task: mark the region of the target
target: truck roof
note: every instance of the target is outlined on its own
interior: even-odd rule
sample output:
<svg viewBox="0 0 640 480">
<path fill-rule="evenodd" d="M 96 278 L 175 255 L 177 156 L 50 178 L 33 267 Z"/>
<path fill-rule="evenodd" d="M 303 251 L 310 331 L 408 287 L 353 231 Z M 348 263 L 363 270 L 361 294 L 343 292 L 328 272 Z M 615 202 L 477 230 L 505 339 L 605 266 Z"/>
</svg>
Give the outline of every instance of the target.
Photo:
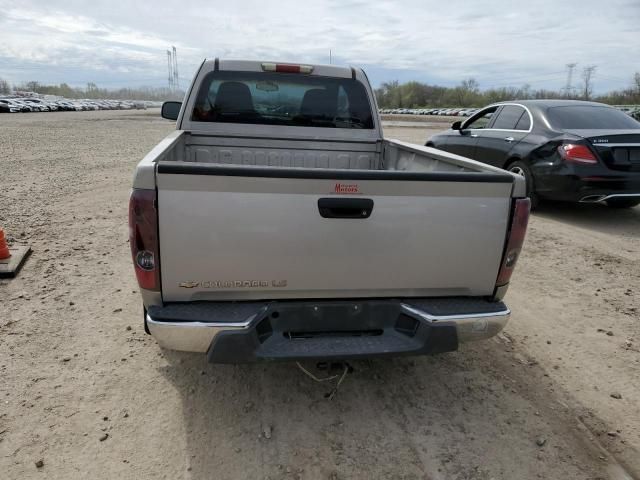
<svg viewBox="0 0 640 480">
<path fill-rule="evenodd" d="M 251 60 L 228 60 L 215 58 L 217 59 L 205 59 L 205 65 L 213 66 L 212 70 L 231 71 L 253 71 L 258 72 L 263 71 L 273 65 L 299 66 L 312 67 L 310 75 L 343 78 L 355 78 L 355 70 L 353 67 L 321 64 L 313 64 L 302 62 L 282 62 Z"/>
</svg>

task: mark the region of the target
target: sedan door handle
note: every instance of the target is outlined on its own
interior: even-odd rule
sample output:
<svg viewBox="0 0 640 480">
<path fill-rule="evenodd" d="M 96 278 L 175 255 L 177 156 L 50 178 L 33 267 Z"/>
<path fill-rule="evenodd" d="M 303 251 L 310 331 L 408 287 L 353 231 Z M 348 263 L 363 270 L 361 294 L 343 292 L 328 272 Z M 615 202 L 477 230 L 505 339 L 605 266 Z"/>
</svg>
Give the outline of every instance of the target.
<svg viewBox="0 0 640 480">
<path fill-rule="evenodd" d="M 472 138 L 477 138 L 478 136 L 477 134 L 471 133 L 470 136 Z"/>
<path fill-rule="evenodd" d="M 514 137 L 507 137 L 504 139 L 505 141 L 510 143 L 514 141 Z"/>
</svg>

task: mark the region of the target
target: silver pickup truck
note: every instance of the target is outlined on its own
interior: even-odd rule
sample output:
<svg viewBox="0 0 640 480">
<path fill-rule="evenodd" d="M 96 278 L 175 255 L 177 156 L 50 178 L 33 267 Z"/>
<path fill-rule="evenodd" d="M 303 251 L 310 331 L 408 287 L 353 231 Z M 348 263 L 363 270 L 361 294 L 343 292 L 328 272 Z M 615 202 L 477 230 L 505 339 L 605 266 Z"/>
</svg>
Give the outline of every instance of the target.
<svg viewBox="0 0 640 480">
<path fill-rule="evenodd" d="M 502 170 L 438 150 L 384 138 L 372 89 L 363 70 L 329 65 L 305 65 L 250 61 L 215 60 L 202 62 L 183 102 L 166 102 L 161 115 L 177 122 L 177 129 L 160 142 L 136 167 L 130 204 L 130 243 L 135 271 L 143 298 L 145 329 L 165 348 L 206 353 L 209 361 L 230 363 L 263 360 L 340 359 L 394 355 L 429 354 L 455 350 L 461 342 L 491 337 L 503 328 L 511 313 L 502 301 L 524 240 L 529 211 L 523 178 Z"/>
</svg>

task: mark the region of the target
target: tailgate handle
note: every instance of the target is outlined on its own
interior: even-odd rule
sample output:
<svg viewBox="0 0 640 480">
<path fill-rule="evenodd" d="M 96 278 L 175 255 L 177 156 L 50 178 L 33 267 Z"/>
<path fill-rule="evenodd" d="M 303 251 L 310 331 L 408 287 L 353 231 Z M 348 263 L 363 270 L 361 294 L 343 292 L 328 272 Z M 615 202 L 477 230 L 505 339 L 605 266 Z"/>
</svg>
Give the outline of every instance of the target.
<svg viewBox="0 0 640 480">
<path fill-rule="evenodd" d="M 324 218 L 343 218 L 350 219 L 367 218 L 371 215 L 374 204 L 373 199 L 351 198 L 320 198 L 318 201 L 318 208 L 320 215 Z"/>
</svg>

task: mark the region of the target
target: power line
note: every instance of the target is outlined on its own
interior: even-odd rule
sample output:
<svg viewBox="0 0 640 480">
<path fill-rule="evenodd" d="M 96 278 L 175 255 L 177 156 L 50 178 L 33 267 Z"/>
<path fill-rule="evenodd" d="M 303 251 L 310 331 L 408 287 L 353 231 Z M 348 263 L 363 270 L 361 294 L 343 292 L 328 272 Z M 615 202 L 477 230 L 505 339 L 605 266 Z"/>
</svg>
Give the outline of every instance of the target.
<svg viewBox="0 0 640 480">
<path fill-rule="evenodd" d="M 544 75 L 532 77 L 530 76 L 525 77 L 513 78 L 510 80 L 498 80 L 498 83 L 493 83 L 489 85 L 483 85 L 483 88 L 491 88 L 507 86 L 513 86 L 522 82 L 528 84 L 532 84 L 549 82 L 555 80 L 559 78 L 562 72 L 555 72 Z"/>
</svg>

